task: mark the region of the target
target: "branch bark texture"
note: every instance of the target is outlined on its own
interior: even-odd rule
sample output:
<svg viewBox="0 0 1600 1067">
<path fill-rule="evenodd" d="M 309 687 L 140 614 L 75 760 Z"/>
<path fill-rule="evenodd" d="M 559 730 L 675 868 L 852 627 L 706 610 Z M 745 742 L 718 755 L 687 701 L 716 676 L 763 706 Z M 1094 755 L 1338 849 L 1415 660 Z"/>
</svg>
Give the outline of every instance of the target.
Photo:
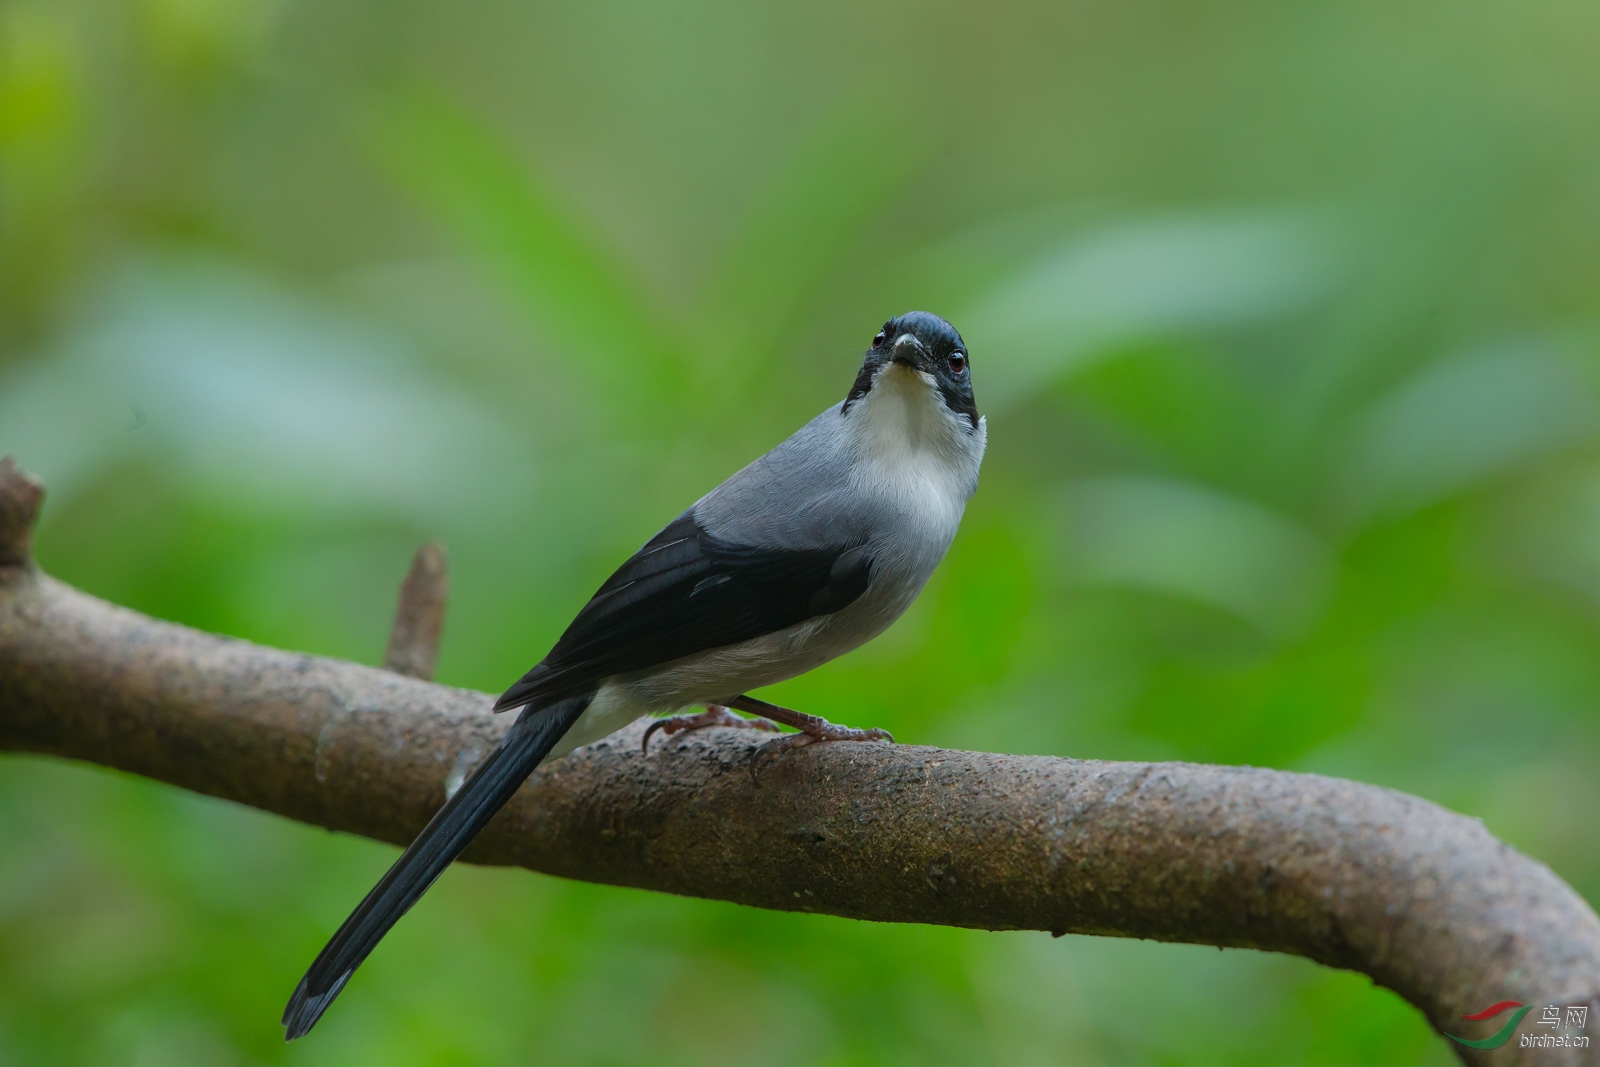
<svg viewBox="0 0 1600 1067">
<path fill-rule="evenodd" d="M 467 853 L 470 862 L 515 865 L 569 878 L 857 919 L 1124 936 L 1288 952 L 1367 974 L 1419 1007 L 1439 1030 L 1480 1038 L 1491 1028 L 1459 1019 L 1501 1000 L 1589 1006 L 1600 1019 L 1600 918 L 1550 870 L 1493 838 L 1480 823 L 1397 791 L 1321 776 L 1183 763 L 1120 763 L 987 754 L 907 745 L 840 743 L 808 746 L 769 763 L 756 782 L 747 770 L 754 739 L 748 731 L 708 730 L 640 751 L 641 724 L 540 768 Z M 509 723 L 489 713 L 492 697 L 341 661 L 281 651 L 160 622 L 95 599 L 41 574 L 22 552 L 0 561 L 0 749 L 45 753 L 111 766 L 318 825 L 404 845 Z M 1497 1050 L 1455 1049 L 1468 1064 L 1600 1064 L 1600 1050 L 1520 1048 L 1516 1038 Z M 0 535 L 9 530 L 5 499 L 29 483 L 0 476 Z"/>
</svg>

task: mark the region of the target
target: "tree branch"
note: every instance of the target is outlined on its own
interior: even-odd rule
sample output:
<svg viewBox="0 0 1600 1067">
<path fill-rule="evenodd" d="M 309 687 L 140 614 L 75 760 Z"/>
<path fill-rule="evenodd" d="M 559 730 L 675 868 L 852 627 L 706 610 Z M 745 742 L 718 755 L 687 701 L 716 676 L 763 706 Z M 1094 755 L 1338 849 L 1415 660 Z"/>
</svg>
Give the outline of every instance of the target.
<svg viewBox="0 0 1600 1067">
<path fill-rule="evenodd" d="M 1458 1018 L 1501 1000 L 1591 1006 L 1600 1018 L 1600 918 L 1551 871 L 1493 838 L 1480 823 L 1403 793 L 1323 776 L 1182 763 L 1116 763 L 975 753 L 906 745 L 838 743 L 801 748 L 766 767 L 758 784 L 745 772 L 754 740 L 745 731 L 709 730 L 640 753 L 640 724 L 540 768 L 467 853 L 467 859 L 603 883 L 860 919 L 1124 936 L 1282 951 L 1365 973 L 1418 1006 L 1438 1029 L 1481 1038 L 1488 1028 Z M 26 539 L 40 491 L 13 466 L 0 467 L 0 593 L 0 748 L 51 754 L 111 766 L 307 822 L 399 844 L 407 843 L 507 724 L 489 713 L 492 697 L 341 661 L 265 648 L 164 623 L 100 601 L 41 574 L 26 558 Z M 1494 1052 L 1455 1048 L 1469 1064 L 1600 1064 L 1600 1050 L 1519 1049 L 1516 1039 Z"/>
</svg>

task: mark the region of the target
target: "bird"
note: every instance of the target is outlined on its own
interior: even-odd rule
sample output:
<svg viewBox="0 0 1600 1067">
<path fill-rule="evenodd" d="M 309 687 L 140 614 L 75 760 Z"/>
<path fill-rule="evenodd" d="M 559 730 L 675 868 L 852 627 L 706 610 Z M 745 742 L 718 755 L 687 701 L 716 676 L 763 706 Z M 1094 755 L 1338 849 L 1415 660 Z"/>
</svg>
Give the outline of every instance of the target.
<svg viewBox="0 0 1600 1067">
<path fill-rule="evenodd" d="M 817 741 L 893 741 L 883 729 L 854 729 L 750 697 L 747 692 L 797 676 L 854 649 L 881 633 L 910 606 L 950 547 L 977 483 L 988 428 L 974 401 L 968 347 L 954 327 L 933 312 L 913 311 L 888 320 L 873 338 L 847 395 L 777 446 L 718 485 L 657 533 L 600 586 L 544 658 L 499 697 L 495 711 L 521 711 L 497 748 L 481 761 L 327 943 L 294 990 L 282 1016 L 287 1041 L 309 1032 L 376 945 L 542 762 L 601 738 L 647 715 L 659 716 L 644 736 L 724 725 L 776 730 L 775 720 L 796 729 L 756 751 L 769 757 Z M 732 708 L 761 717 L 743 719 Z"/>
</svg>

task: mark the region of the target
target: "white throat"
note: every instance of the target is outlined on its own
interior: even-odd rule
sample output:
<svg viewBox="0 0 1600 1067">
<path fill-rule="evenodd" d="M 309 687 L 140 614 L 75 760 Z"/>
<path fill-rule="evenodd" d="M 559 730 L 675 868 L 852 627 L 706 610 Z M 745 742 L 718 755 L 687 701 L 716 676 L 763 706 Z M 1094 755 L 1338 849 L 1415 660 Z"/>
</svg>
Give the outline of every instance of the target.
<svg viewBox="0 0 1600 1067">
<path fill-rule="evenodd" d="M 961 507 L 976 489 L 978 470 L 986 444 L 986 423 L 982 418 L 974 428 L 965 416 L 949 409 L 930 375 L 893 363 L 880 372 L 871 390 L 852 405 L 846 421 L 854 432 L 856 450 L 865 468 L 875 472 L 879 482 L 899 495 L 932 494 L 948 506 L 953 504 L 958 519 Z"/>
</svg>

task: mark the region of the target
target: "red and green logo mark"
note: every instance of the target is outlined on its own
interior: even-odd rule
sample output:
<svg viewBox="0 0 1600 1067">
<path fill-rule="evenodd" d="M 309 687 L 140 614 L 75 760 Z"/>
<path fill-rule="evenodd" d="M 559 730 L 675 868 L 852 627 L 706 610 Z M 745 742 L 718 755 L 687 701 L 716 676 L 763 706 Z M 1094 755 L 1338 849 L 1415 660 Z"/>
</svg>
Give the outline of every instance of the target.
<svg viewBox="0 0 1600 1067">
<path fill-rule="evenodd" d="M 1497 1048 L 1509 1041 L 1523 1017 L 1532 1009 L 1532 1005 L 1524 1005 L 1514 1001 L 1504 1001 L 1495 1004 L 1477 1013 L 1462 1016 L 1463 1020 L 1476 1022 L 1491 1019 L 1511 1009 L 1516 1009 L 1510 1018 L 1498 1031 L 1488 1038 L 1473 1040 L 1457 1037 L 1452 1034 L 1445 1034 L 1452 1040 L 1464 1046 L 1476 1049 L 1487 1050 Z"/>
</svg>

